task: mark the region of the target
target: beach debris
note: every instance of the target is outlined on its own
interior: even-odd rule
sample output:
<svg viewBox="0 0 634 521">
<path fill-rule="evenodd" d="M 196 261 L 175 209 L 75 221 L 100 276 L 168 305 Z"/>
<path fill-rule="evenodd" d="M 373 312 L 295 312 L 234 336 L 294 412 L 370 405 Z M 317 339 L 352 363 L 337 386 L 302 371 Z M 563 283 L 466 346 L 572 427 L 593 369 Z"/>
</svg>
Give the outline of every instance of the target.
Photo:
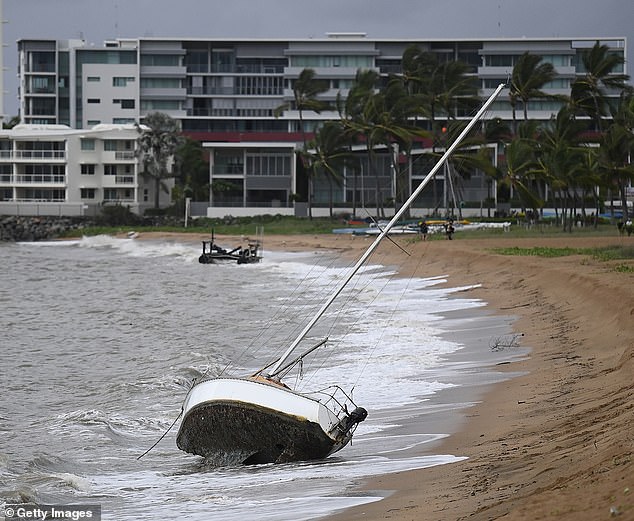
<svg viewBox="0 0 634 521">
<path fill-rule="evenodd" d="M 491 350 L 496 352 L 506 350 L 504 349 L 516 348 L 520 346 L 520 338 L 524 336 L 523 332 L 516 334 L 498 337 L 494 338 L 490 343 Z"/>
</svg>

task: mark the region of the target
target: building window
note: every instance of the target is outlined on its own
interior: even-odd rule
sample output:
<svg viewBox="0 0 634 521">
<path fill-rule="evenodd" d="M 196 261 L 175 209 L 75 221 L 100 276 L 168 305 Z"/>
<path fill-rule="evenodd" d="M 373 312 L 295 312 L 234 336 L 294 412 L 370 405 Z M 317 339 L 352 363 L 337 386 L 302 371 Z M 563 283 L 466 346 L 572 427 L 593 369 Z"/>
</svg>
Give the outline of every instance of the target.
<svg viewBox="0 0 634 521">
<path fill-rule="evenodd" d="M 82 188 L 80 189 L 81 195 L 81 199 L 95 199 L 96 188 Z"/>
<path fill-rule="evenodd" d="M 181 102 L 177 100 L 142 100 L 141 105 L 141 110 L 151 111 L 174 110 L 181 110 Z"/>
<path fill-rule="evenodd" d="M 291 176 L 291 155 L 282 153 L 264 153 L 260 154 L 254 153 L 247 153 L 247 175 L 254 176 Z"/>
<path fill-rule="evenodd" d="M 520 56 L 514 55 L 489 55 L 485 57 L 485 62 L 486 66 L 495 67 L 513 67 L 519 57 Z"/>
<path fill-rule="evenodd" d="M 132 77 L 113 77 L 112 85 L 115 87 L 125 87 L 130 82 L 134 82 L 136 78 Z"/>
<path fill-rule="evenodd" d="M 104 175 L 112 175 L 116 176 L 117 174 L 117 165 L 115 164 L 104 164 Z"/>
<path fill-rule="evenodd" d="M 101 78 L 97 76 L 88 76 L 87 78 L 87 82 L 100 82 L 101 80 Z"/>
<path fill-rule="evenodd" d="M 117 194 L 117 190 L 112 188 L 104 188 L 104 200 L 107 201 L 113 201 L 118 199 Z"/>
<path fill-rule="evenodd" d="M 104 140 L 103 143 L 103 147 L 104 151 L 117 151 L 118 147 L 118 141 L 116 140 Z"/>
<path fill-rule="evenodd" d="M 97 98 L 88 98 L 87 101 L 88 104 L 100 104 L 101 102 L 101 100 Z"/>
<path fill-rule="evenodd" d="M 113 99 L 113 103 L 116 104 L 120 104 L 121 108 L 124 109 L 134 109 L 135 107 L 135 100 L 133 99 Z"/>
<path fill-rule="evenodd" d="M 141 66 L 181 66 L 181 57 L 177 55 L 159 55 L 147 54 L 141 56 Z"/>
<path fill-rule="evenodd" d="M 84 175 L 95 175 L 95 164 L 81 164 L 81 174 Z"/>
<path fill-rule="evenodd" d="M 93 127 L 99 124 L 101 124 L 101 121 L 99 120 L 88 120 L 87 122 L 87 126 L 89 127 Z"/>
<path fill-rule="evenodd" d="M 175 78 L 141 78 L 141 88 L 153 88 L 172 89 L 181 88 L 181 79 Z"/>
<path fill-rule="evenodd" d="M 149 194 L 148 189 L 144 189 L 143 192 L 143 200 L 144 202 L 148 202 L 149 200 Z"/>
<path fill-rule="evenodd" d="M 134 124 L 136 119 L 132 118 L 113 118 L 112 123 L 115 124 L 122 124 L 120 125 L 129 124 Z"/>
<path fill-rule="evenodd" d="M 31 105 L 31 111 L 29 115 L 38 116 L 47 116 L 56 114 L 55 99 L 51 98 L 33 98 Z"/>
<path fill-rule="evenodd" d="M 309 67 L 313 68 L 330 67 L 344 67 L 356 69 L 363 68 L 363 69 L 372 68 L 374 65 L 374 58 L 371 56 L 347 55 L 302 55 L 300 56 L 292 56 L 290 59 L 291 63 L 291 67 Z"/>
<path fill-rule="evenodd" d="M 30 92 L 37 93 L 54 93 L 55 91 L 53 78 L 49 77 L 38 77 L 36 76 L 31 78 L 31 88 Z"/>
<path fill-rule="evenodd" d="M 81 140 L 81 150 L 84 151 L 94 151 L 95 149 L 95 139 L 83 138 Z"/>
</svg>

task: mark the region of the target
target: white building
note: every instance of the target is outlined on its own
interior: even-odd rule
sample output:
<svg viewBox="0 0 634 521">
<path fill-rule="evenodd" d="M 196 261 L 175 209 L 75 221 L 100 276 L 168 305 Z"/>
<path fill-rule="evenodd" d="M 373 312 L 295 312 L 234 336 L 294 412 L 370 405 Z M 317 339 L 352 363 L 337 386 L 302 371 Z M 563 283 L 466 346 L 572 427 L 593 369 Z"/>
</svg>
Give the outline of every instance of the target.
<svg viewBox="0 0 634 521">
<path fill-rule="evenodd" d="M 123 205 L 139 215 L 154 205 L 154 181 L 141 176 L 140 160 L 136 152 L 139 133 L 134 125 L 99 124 L 90 129 L 73 129 L 64 125 L 27 125 L 21 124 L 9 130 L 0 130 L 0 215 L 38 215 L 95 216 L 103 205 Z M 161 207 L 169 204 L 169 194 L 160 191 Z"/>
<path fill-rule="evenodd" d="M 334 103 L 338 96 L 346 97 L 358 70 L 374 70 L 383 78 L 403 72 L 402 56 L 411 45 L 436 56 L 440 63 L 459 60 L 468 66 L 468 73 L 484 99 L 502 82 L 507 81 L 519 57 L 526 51 L 553 65 L 558 76 L 541 89 L 551 97 L 530 99 L 527 104 L 528 119 L 548 121 L 564 103 L 555 96 L 569 95 L 573 81 L 585 74 L 582 55 L 598 41 L 626 62 L 613 73 L 627 73 L 626 39 L 620 37 L 598 38 L 561 38 L 419 39 L 369 39 L 362 33 L 333 33 L 324 38 L 286 39 L 127 38 L 108 41 L 97 49 L 80 40 L 19 40 L 20 116 L 22 123 L 67 125 L 77 128 L 90 128 L 98 124 L 140 122 L 149 113 L 162 112 L 179 121 L 183 134 L 203 143 L 210 160 L 209 182 L 212 188 L 207 215 L 216 216 L 267 213 L 291 213 L 298 208 L 296 200 L 308 200 L 308 181 L 297 152 L 303 147 L 299 112 L 293 101 L 293 86 L 303 69 L 310 68 L 329 87 L 319 98 Z M 311 196 L 314 207 L 326 212 L 331 195 L 337 208 L 344 210 L 356 205 L 372 208 L 376 202 L 395 199 L 393 163 L 389 154 L 380 154 L 372 169 L 361 161 L 358 169 L 342 172 L 342 182 L 332 190 L 328 183 L 316 181 Z M 461 200 L 474 205 L 495 195 L 495 188 L 482 172 L 474 172 L 461 190 Z M 421 196 L 420 207 L 437 208 L 451 189 L 441 173 Z M 305 110 L 301 119 L 308 138 L 323 121 L 339 118 L 335 110 L 318 113 Z M 507 90 L 493 103 L 488 117 L 511 121 L 513 113 Z M 431 166 L 418 160 L 408 168 L 407 186 L 415 187 Z M 431 145 L 422 139 L 417 144 L 419 151 Z M 429 127 L 429 121 L 417 120 L 422 129 Z M 470 114 L 460 112 L 457 119 L 469 119 Z M 275 109 L 287 106 L 281 115 Z"/>
</svg>

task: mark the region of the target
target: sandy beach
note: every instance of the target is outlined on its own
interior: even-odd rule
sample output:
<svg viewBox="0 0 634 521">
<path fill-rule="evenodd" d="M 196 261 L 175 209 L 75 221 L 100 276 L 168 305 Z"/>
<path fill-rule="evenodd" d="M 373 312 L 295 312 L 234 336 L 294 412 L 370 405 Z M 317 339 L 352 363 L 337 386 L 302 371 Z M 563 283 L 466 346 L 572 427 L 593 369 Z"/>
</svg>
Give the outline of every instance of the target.
<svg viewBox="0 0 634 521">
<path fill-rule="evenodd" d="M 513 329 L 523 335 L 521 343 L 531 351 L 525 360 L 508 365 L 509 371 L 526 373 L 486 388 L 478 404 L 463 411 L 458 430 L 433 447 L 433 453 L 467 456 L 462 462 L 379 477 L 363 485 L 364 489 L 386 495 L 386 499 L 345 511 L 331 518 L 335 521 L 374 520 L 531 520 L 546 519 L 569 520 L 634 519 L 634 286 L 634 274 L 613 269 L 618 265 L 633 261 L 600 261 L 586 254 L 552 258 L 500 255 L 491 250 L 502 246 L 595 247 L 634 243 L 634 236 L 586 238 L 564 233 L 555 238 L 508 239 L 501 234 L 499 238 L 414 241 L 410 238 L 397 239 L 409 257 L 384 240 L 374 261 L 399 266 L 401 276 L 447 276 L 449 286 L 480 285 L 467 291 L 467 295 L 485 300 L 493 311 L 518 317 Z M 265 236 L 265 249 L 306 250 L 333 250 L 356 258 L 370 243 L 370 239 L 345 235 Z"/>
</svg>

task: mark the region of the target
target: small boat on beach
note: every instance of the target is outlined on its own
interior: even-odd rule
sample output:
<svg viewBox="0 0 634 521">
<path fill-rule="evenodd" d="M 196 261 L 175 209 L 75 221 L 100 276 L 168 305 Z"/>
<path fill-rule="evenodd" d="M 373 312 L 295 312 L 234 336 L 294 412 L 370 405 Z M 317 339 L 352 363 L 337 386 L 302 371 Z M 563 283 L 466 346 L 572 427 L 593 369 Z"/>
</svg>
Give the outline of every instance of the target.
<svg viewBox="0 0 634 521">
<path fill-rule="evenodd" d="M 260 262 L 262 258 L 261 248 L 262 244 L 261 231 L 258 231 L 258 240 L 247 239 L 246 246 L 241 245 L 232 249 L 227 249 L 216 244 L 213 229 L 210 241 L 202 241 L 202 252 L 199 258 L 199 263 L 204 264 L 214 264 L 228 262 L 234 262 L 238 264 L 247 264 Z"/>
<path fill-rule="evenodd" d="M 183 403 L 181 424 L 176 439 L 177 447 L 186 452 L 201 456 L 220 464 L 280 463 L 324 458 L 340 450 L 350 442 L 358 425 L 368 417 L 366 409 L 355 404 L 351 395 L 337 385 L 313 392 L 297 392 L 282 381 L 294 369 L 300 368 L 309 355 L 328 342 L 327 338 L 296 355 L 302 342 L 410 206 L 499 94 L 505 85 L 501 84 L 489 98 L 407 200 L 380 232 L 370 245 L 292 342 L 274 362 L 247 376 L 204 376 L 193 383 Z"/>
</svg>

